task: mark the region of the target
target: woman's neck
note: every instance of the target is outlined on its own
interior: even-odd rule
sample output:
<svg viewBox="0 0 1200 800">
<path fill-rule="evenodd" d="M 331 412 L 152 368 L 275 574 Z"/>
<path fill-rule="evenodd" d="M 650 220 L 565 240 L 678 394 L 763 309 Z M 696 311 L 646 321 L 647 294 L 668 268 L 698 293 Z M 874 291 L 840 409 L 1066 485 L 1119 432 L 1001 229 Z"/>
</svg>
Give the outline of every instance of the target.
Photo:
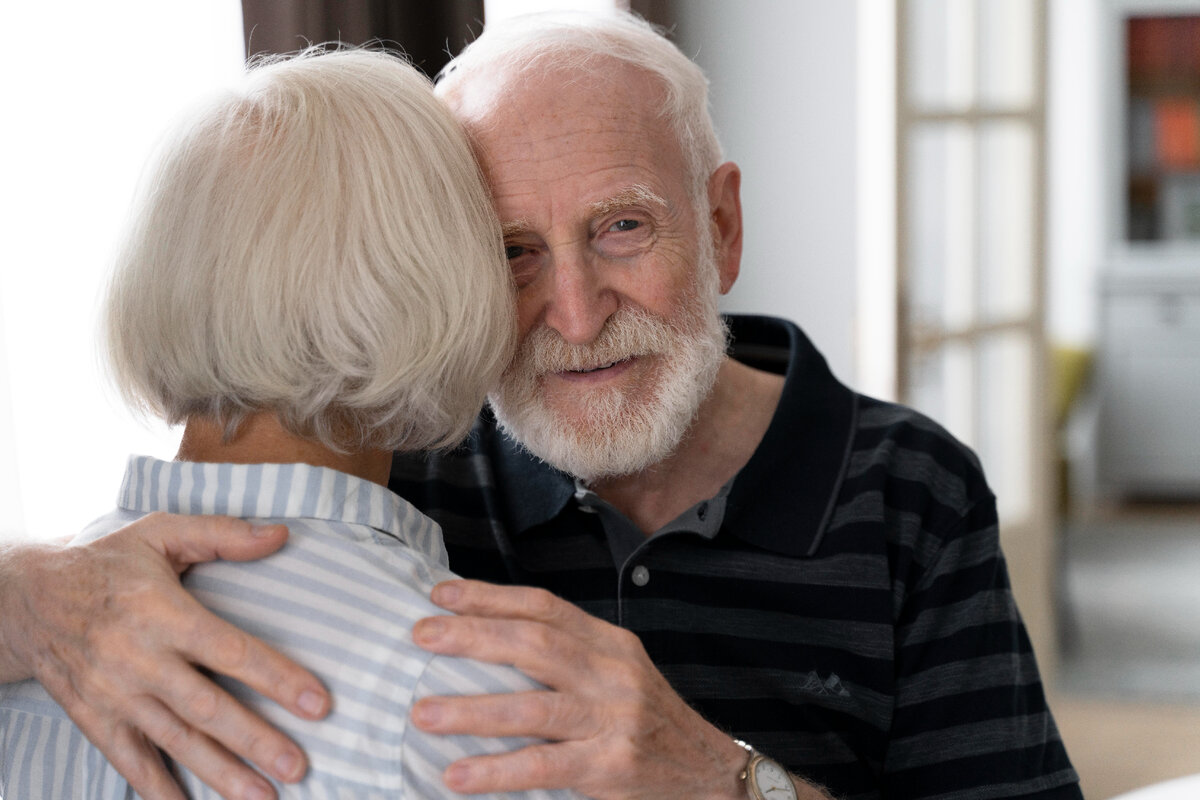
<svg viewBox="0 0 1200 800">
<path fill-rule="evenodd" d="M 337 452 L 316 441 L 298 437 L 285 430 L 273 412 L 259 412 L 246 417 L 232 439 L 224 441 L 224 426 L 208 418 L 191 417 L 187 420 L 176 459 L 181 461 L 204 462 L 224 462 L 245 464 L 268 463 L 300 463 L 335 469 L 386 486 L 392 458 L 391 451 L 374 449 L 346 454 Z"/>
</svg>

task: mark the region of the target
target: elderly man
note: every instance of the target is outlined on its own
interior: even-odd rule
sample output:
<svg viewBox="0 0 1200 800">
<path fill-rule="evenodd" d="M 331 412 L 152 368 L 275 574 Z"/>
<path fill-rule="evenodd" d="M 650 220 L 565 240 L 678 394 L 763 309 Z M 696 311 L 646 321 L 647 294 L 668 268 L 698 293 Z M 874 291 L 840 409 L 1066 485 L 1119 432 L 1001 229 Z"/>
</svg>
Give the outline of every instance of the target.
<svg viewBox="0 0 1200 800">
<path fill-rule="evenodd" d="M 789 322 L 755 317 L 731 319 L 733 357 L 714 302 L 738 277 L 742 234 L 738 167 L 721 161 L 699 70 L 663 38 L 628 16 L 567 20 L 535 18 L 489 29 L 451 65 L 437 90 L 469 132 L 493 193 L 518 291 L 519 353 L 495 389 L 467 449 L 424 459 L 396 458 L 390 483 L 443 525 L 454 569 L 479 581 L 450 582 L 434 589 L 434 602 L 460 615 L 422 620 L 414 640 L 432 651 L 515 665 L 548 689 L 519 695 L 424 699 L 413 710 L 414 723 L 428 732 L 535 736 L 551 740 L 510 754 L 464 759 L 445 771 L 446 784 L 460 793 L 568 785 L 596 798 L 1079 798 L 1077 780 L 1054 727 L 998 549 L 994 501 L 973 456 L 935 424 L 911 411 L 857 395 L 836 381 L 804 335 Z M 272 697 L 291 709 L 312 680 L 251 642 L 237 640 L 247 656 L 223 670 L 235 676 L 280 675 Z M 5 636 L 18 674 L 29 674 L 59 634 L 34 634 L 14 620 Z M 142 666 L 123 690 L 165 694 L 145 665 L 190 651 L 183 635 L 127 659 Z M 185 708 L 178 715 L 195 733 L 239 752 L 252 749 Z M 203 536 L 174 523 L 123 531 L 128 540 L 156 542 Z M 64 561 L 62 554 L 23 551 L 0 562 L 10 576 L 21 562 L 37 575 Z M 264 727 L 246 726 L 264 756 L 290 747 Z M 38 604 L 70 621 L 79 612 L 59 597 Z"/>
</svg>

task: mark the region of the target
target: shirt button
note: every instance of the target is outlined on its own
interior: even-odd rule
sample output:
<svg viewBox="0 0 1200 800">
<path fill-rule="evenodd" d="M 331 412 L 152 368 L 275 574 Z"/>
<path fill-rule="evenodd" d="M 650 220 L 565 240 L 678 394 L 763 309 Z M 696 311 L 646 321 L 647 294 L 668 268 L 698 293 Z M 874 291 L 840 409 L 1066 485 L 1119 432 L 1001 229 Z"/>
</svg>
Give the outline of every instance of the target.
<svg viewBox="0 0 1200 800">
<path fill-rule="evenodd" d="M 709 506 L 708 502 L 704 502 L 697 508 L 697 515 L 700 521 L 704 521 L 707 515 L 708 510 Z"/>
<path fill-rule="evenodd" d="M 644 565 L 638 565 L 633 569 L 631 577 L 632 582 L 638 587 L 642 587 L 648 584 L 650 577 L 649 571 Z"/>
</svg>

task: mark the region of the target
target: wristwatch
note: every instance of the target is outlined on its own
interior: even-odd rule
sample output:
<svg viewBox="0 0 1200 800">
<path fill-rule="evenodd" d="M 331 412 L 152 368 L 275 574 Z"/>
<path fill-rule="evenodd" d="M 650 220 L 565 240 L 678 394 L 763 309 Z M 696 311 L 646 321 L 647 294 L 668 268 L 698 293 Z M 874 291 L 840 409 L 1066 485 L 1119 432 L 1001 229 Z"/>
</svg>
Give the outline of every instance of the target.
<svg viewBox="0 0 1200 800">
<path fill-rule="evenodd" d="M 746 785 L 748 797 L 754 800 L 797 800 L 797 794 L 791 778 L 785 769 L 777 762 L 758 752 L 749 744 L 736 738 L 734 742 L 749 753 L 748 761 L 739 777 Z"/>
</svg>

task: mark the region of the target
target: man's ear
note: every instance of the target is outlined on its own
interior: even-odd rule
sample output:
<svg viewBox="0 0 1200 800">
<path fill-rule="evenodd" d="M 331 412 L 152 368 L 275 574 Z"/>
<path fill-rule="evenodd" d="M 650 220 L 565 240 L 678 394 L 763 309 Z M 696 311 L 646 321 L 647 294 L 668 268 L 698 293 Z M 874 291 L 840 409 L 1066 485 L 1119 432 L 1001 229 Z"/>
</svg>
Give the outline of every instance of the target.
<svg viewBox="0 0 1200 800">
<path fill-rule="evenodd" d="M 707 188 L 712 234 L 714 238 L 715 256 L 720 276 L 720 292 L 725 295 L 731 289 L 739 273 L 742 250 L 742 216 L 740 196 L 740 169 L 734 162 L 726 162 L 717 168 L 709 178 Z"/>
</svg>

